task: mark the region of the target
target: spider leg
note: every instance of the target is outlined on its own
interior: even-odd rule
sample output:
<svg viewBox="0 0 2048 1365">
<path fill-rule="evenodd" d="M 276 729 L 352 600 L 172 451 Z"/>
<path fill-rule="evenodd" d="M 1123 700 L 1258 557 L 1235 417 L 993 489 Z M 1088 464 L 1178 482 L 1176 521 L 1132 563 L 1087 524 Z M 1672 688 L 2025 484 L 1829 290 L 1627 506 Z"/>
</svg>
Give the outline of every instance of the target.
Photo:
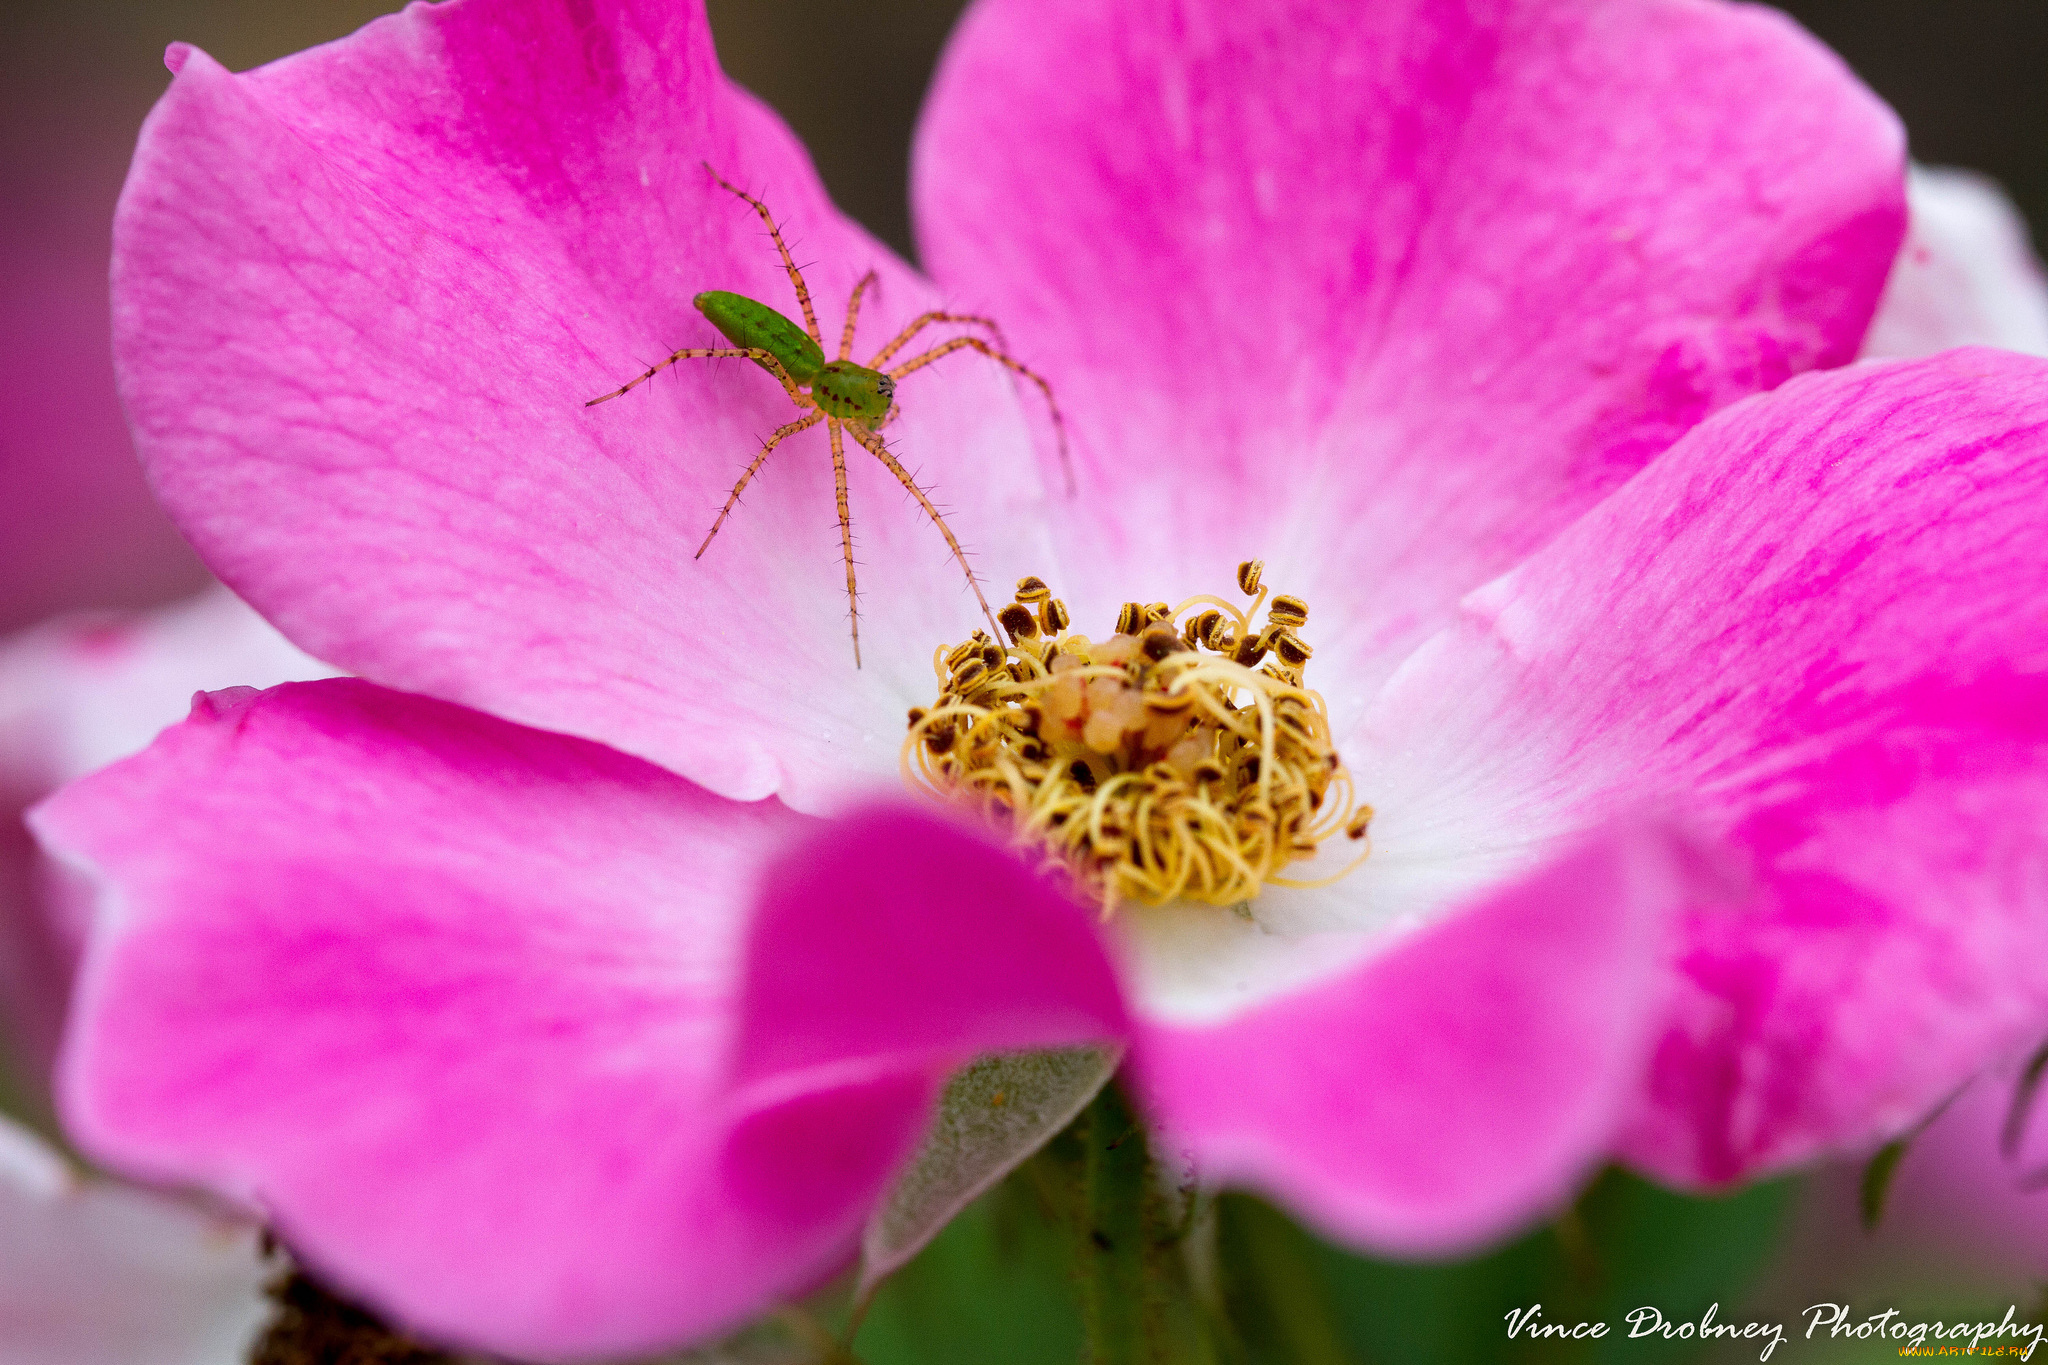
<svg viewBox="0 0 2048 1365">
<path fill-rule="evenodd" d="M 687 348 L 677 351 L 616 390 L 587 401 L 584 406 L 593 406 L 623 395 L 679 360 L 694 358 L 749 358 L 767 367 L 783 386 L 790 397 L 799 407 L 810 406 L 809 400 L 804 396 L 773 353 L 761 348 Z"/>
<path fill-rule="evenodd" d="M 765 224 L 778 251 L 796 293 L 810 338 L 821 346 L 823 341 L 809 293 L 799 270 L 796 266 L 780 232 L 769 211 L 762 202 L 726 181 L 708 162 L 702 163 L 718 184 L 750 205 Z"/>
<path fill-rule="evenodd" d="M 1001 364 L 1012 372 L 1032 381 L 1043 393 L 1056 428 L 1061 462 L 1069 496 L 1076 492 L 1076 482 L 1070 455 L 1066 427 L 1051 388 L 1046 380 L 1005 353 L 979 338 L 963 336 L 952 338 L 915 358 L 885 372 L 893 379 L 899 379 L 961 349 L 973 349 Z"/>
<path fill-rule="evenodd" d="M 810 414 L 779 427 L 768 439 L 736 483 L 713 525 L 693 557 L 701 558 L 747 486 L 775 447 L 787 437 L 815 425 L 826 416 L 823 411 L 814 409 Z"/>
<path fill-rule="evenodd" d="M 983 326 L 989 330 L 998 349 L 1008 350 L 999 325 L 991 318 L 980 315 L 933 311 L 922 314 L 915 319 L 894 339 L 871 359 L 867 368 L 879 369 L 919 332 L 928 325 L 941 322 Z"/>
<path fill-rule="evenodd" d="M 834 471 L 836 504 L 845 565 L 853 649 L 857 669 L 861 667 L 858 633 L 858 613 L 855 568 L 851 539 L 847 469 L 842 440 L 842 422 L 838 419 L 828 419 L 828 430 Z"/>
<path fill-rule="evenodd" d="M 963 550 L 942 516 L 929 497 L 913 477 L 887 448 L 878 432 L 849 423 L 848 428 L 858 443 L 876 457 L 917 501 L 940 531 L 975 595 L 991 628 L 993 640 L 1001 641 L 1005 636 L 981 590 L 978 579 L 968 562 Z M 849 562 L 849 581 L 851 577 L 851 567 Z"/>
<path fill-rule="evenodd" d="M 879 287 L 878 273 L 871 268 L 855 286 L 849 302 L 838 359 L 847 361 L 851 356 L 857 321 L 864 293 L 871 287 Z"/>
</svg>

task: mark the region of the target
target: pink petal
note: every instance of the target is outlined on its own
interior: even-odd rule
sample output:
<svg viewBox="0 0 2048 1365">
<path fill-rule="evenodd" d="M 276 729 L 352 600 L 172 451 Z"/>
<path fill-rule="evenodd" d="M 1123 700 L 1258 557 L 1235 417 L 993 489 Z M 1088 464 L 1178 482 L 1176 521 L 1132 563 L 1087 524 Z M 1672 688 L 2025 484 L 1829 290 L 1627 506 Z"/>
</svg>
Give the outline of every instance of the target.
<svg viewBox="0 0 2048 1365">
<path fill-rule="evenodd" d="M 212 567 L 296 642 L 349 671 L 651 757 L 726 795 L 821 801 L 817 788 L 861 767 L 894 772 L 898 732 L 883 720 L 931 694 L 930 651 L 981 620 L 937 533 L 876 460 L 854 449 L 852 491 L 864 583 L 865 671 L 854 671 L 829 460 L 819 430 L 791 439 L 701 560 L 691 558 L 757 443 L 793 412 L 774 380 L 747 361 L 685 362 L 622 400 L 583 407 L 677 346 L 725 344 L 689 302 L 703 288 L 740 290 L 795 313 L 790 286 L 753 212 L 714 183 L 702 161 L 763 197 L 789 229 L 834 346 L 851 285 L 872 265 L 883 282 L 862 313 L 862 355 L 938 296 L 830 206 L 801 148 L 772 115 L 718 72 L 700 4 L 657 0 L 512 0 L 418 8 L 243 77 L 179 48 L 180 74 L 146 126 L 116 224 L 116 334 L 125 395 L 158 490 Z M 952 525 L 1000 579 L 1040 518 L 1016 513 L 1041 496 L 1012 385 L 971 354 L 905 380 L 892 440 L 954 510 Z"/>
<path fill-rule="evenodd" d="M 115 1166 L 150 1178 L 200 1182 L 257 1206 L 325 1274 L 423 1332 L 523 1357 L 621 1355 L 697 1339 L 810 1283 L 851 1256 L 863 1222 L 919 1136 L 942 1077 L 975 1054 L 1121 1038 L 1126 1030 L 1116 980 L 1086 913 L 1053 893 L 1007 852 L 921 811 L 878 809 L 819 824 L 772 804 L 731 804 L 633 758 L 447 705 L 347 680 L 210 696 L 145 754 L 72 785 L 36 812 L 41 836 L 107 884 L 64 1063 L 66 1117 L 81 1143 Z"/>
<path fill-rule="evenodd" d="M 1355 771 L 1363 791 L 1390 814 L 1375 846 L 1533 848 L 1651 799 L 1688 804 L 1750 862 L 1736 905 L 1697 905 L 1680 962 L 1683 978 L 1629 1151 L 1667 1178 L 1722 1180 L 1902 1128 L 1989 1058 L 2012 1049 L 2048 1002 L 2048 961 L 2035 948 L 2048 921 L 2048 846 L 2041 837 L 2048 808 L 2048 564 L 2039 551 L 2048 487 L 2048 364 L 1996 351 L 1955 351 L 1931 360 L 1814 376 L 1731 410 L 1696 432 L 1514 573 L 1467 598 L 1461 620 L 1403 667 L 1361 727 Z"/>
<path fill-rule="evenodd" d="M 985 1051 L 1059 1047 L 1117 1039 L 1127 1032 L 1119 986 L 1087 911 L 1059 896 L 1006 847 L 973 829 L 919 808 L 888 805 L 843 817 L 824 835 L 778 860 L 769 872 L 758 925 L 751 939 L 738 1072 L 742 1079 L 860 1066 L 897 1066 L 902 1058 L 940 1056 L 960 1060 Z"/>
<path fill-rule="evenodd" d="M 814 1083 L 914 1072 L 938 1078 L 975 1058 L 1107 1044 L 1108 1063 L 1095 1069 L 1051 1060 L 1034 1075 L 1018 1075 L 1026 1091 L 1057 1073 L 1067 1081 L 1065 1118 L 1071 1118 L 1115 1068 L 1114 1055 L 1130 1031 L 1120 986 L 1090 912 L 1070 901 L 987 834 L 918 808 L 887 804 L 834 821 L 773 865 L 749 948 L 736 1074 L 743 1088 L 772 1094 L 803 1077 Z M 998 1137 L 977 1150 L 954 1153 L 962 1185 L 986 1187 L 1033 1151 Z M 941 1225 L 928 1211 L 922 1228 L 897 1231 L 904 1241 L 888 1249 L 898 1265 Z M 806 1134 L 787 1159 L 792 1169 L 814 1162 L 816 1136 Z M 1071 1087 L 1078 1071 L 1094 1078 L 1076 1100 Z M 972 1197 L 955 1192 L 947 1217 Z M 1040 1144 L 1064 1119 L 1038 1132 Z M 942 1121 L 958 1134 L 960 1115 Z M 868 1251 L 877 1251 L 871 1223 Z"/>
<path fill-rule="evenodd" d="M 249 1345 L 266 1312 L 260 1288 L 265 1272 L 258 1255 L 254 1229 L 221 1216 L 207 1216 L 164 1197 L 75 1178 L 61 1160 L 32 1136 L 0 1119 L 0 1355 L 13 1365 L 227 1365 L 246 1360 Z"/>
<path fill-rule="evenodd" d="M 630 1354 L 704 1334 L 813 1279 L 850 1253 L 868 1208 L 917 1134 L 934 1079 L 918 1071 L 787 1080 L 775 1094 L 737 1107 L 725 1099 L 745 915 L 763 857 L 808 825 L 776 805 L 729 804 L 637 759 L 346 679 L 209 697 L 146 753 L 70 786 L 35 813 L 42 838 L 109 888 L 82 975 L 61 1080 L 70 1131 L 99 1159 L 143 1178 L 204 1183 L 261 1209 L 293 1248 L 335 1281 L 427 1333 L 524 1358 Z"/>
<path fill-rule="evenodd" d="M 1853 356 L 1904 226 L 1897 123 L 1819 46 L 1771 11 L 1687 0 L 1406 0 L 1363 7 L 1345 0 L 1100 4 L 1090 0 L 983 0 L 962 24 L 937 78 L 916 151 L 915 197 L 925 260 L 960 299 L 1002 316 L 1021 357 L 1045 370 L 1073 422 L 1092 517 L 1062 520 L 1062 550 L 1088 568 L 1085 620 L 1113 611 L 1119 596 L 1146 600 L 1227 589 L 1234 561 L 1263 555 L 1270 581 L 1311 601 L 1320 657 L 1341 662 L 1333 703 L 1360 702 L 1466 591 L 1512 565 L 1708 412 L 1807 369 Z"/>
<path fill-rule="evenodd" d="M 1867 358 L 1909 358 L 1963 345 L 1987 345 L 2048 356 L 2048 282 L 2033 252 L 2023 218 L 1994 182 L 1964 170 L 1914 167 L 1908 181 L 1911 226 L 1862 349 Z"/>
<path fill-rule="evenodd" d="M 216 587 L 186 602 L 153 612 L 64 618 L 0 643 L 0 881 L 0 1063 L 18 1059 L 40 1087 L 54 1054 L 84 922 L 65 879 L 38 855 L 20 819 L 21 811 L 63 782 L 144 747 L 159 730 L 184 716 L 194 691 L 240 684 L 260 686 L 332 672 L 295 649 L 227 590 Z"/>
<path fill-rule="evenodd" d="M 1264 1189 L 1342 1240 L 1401 1255 L 1451 1253 L 1500 1235 L 1559 1205 L 1611 1147 L 1616 1124 L 1637 1089 L 1665 992 L 1661 959 L 1681 893 L 1679 847 L 1659 831 L 1623 826 L 1516 883 L 1503 886 L 1342 976 L 1213 1025 L 1151 1025 L 1141 1030 L 1135 1064 L 1150 1104 L 1169 1135 L 1186 1145 L 1202 1175 Z"/>
</svg>

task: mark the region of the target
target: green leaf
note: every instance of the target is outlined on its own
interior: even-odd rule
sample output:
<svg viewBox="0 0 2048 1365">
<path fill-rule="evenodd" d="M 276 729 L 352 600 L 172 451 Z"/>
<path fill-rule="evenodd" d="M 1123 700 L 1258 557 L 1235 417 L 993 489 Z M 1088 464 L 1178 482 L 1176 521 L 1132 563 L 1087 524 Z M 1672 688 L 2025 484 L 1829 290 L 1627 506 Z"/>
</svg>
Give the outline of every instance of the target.
<svg viewBox="0 0 2048 1365">
<path fill-rule="evenodd" d="M 2044 1042 L 2029 1058 L 2016 1084 L 2001 1131 L 2001 1149 L 2009 1161 L 2018 1159 L 2028 1121 L 2039 1089 L 2048 1070 L 2048 1042 Z"/>
<path fill-rule="evenodd" d="M 1271 1207 L 1251 1198 L 1225 1197 L 1218 1209 L 1218 1257 L 1227 1270 L 1221 1288 L 1238 1349 L 1249 1365 L 1348 1365 L 1353 1359 L 1318 1271 L 1319 1249 L 1308 1234 Z"/>
<path fill-rule="evenodd" d="M 1710 1307 L 1718 1306 L 1717 1321 L 1727 1322 L 1765 1269 L 1780 1240 L 1797 1193 L 1796 1181 L 1763 1182 L 1716 1197 L 1691 1196 L 1671 1191 L 1624 1172 L 1612 1169 L 1589 1190 L 1577 1206 L 1598 1268 L 1591 1298 L 1591 1313 L 1616 1326 L 1597 1346 L 1593 1359 L 1603 1362 L 1669 1362 L 1699 1358 L 1707 1350 L 1696 1341 L 1649 1336 L 1631 1341 L 1624 1315 L 1640 1307 L 1654 1307 L 1672 1323 L 1699 1322 Z"/>
<path fill-rule="evenodd" d="M 1778 1239 L 1794 1188 L 1787 1181 L 1755 1186 L 1724 1198 L 1695 1198 L 1667 1191 L 1620 1171 L 1610 1171 L 1562 1219 L 1481 1256 L 1432 1264 L 1377 1261 L 1326 1243 L 1249 1196 L 1230 1195 L 1221 1200 L 1219 1252 L 1230 1313 L 1251 1365 L 1377 1365 L 1425 1360 L 1433 1365 L 1491 1365 L 1495 1362 L 1674 1362 L 1699 1356 L 1697 1340 L 1629 1339 L 1626 1313 L 1652 1305 L 1673 1322 L 1698 1321 L 1711 1304 L 1725 1321 L 1764 1266 Z M 1506 1314 L 1540 1304 L 1544 1323 L 1608 1322 L 1606 1338 L 1573 1342 L 1507 1336 Z"/>
<path fill-rule="evenodd" d="M 855 1354 L 867 1365 L 1076 1365 L 1084 1338 L 1067 1234 L 1059 1211 L 1046 1205 L 1029 1180 L 1015 1176 L 970 1205 L 904 1267 L 884 1281 L 875 1294 L 854 1342 Z"/>
<path fill-rule="evenodd" d="M 1859 1185 L 1859 1207 L 1862 1224 L 1866 1231 L 1875 1231 L 1882 1220 L 1890 1188 L 1898 1167 L 1908 1148 L 1913 1134 L 1909 1134 L 1884 1145 L 1864 1167 Z"/>
<path fill-rule="evenodd" d="M 1865 1232 L 1875 1231 L 1881 1222 L 1891 1186 L 1899 1166 L 1911 1144 L 1938 1119 L 1967 1087 L 1967 1083 L 1950 1094 L 1907 1131 L 1878 1150 L 1864 1168 L 1859 1189 L 1859 1210 Z M 2034 1085 L 2039 1083 L 2038 1069 L 2029 1063 Z M 2044 1060 L 2048 1060 L 2048 1049 L 2044 1049 Z M 2023 1077 L 2022 1086 L 2029 1084 Z"/>
</svg>

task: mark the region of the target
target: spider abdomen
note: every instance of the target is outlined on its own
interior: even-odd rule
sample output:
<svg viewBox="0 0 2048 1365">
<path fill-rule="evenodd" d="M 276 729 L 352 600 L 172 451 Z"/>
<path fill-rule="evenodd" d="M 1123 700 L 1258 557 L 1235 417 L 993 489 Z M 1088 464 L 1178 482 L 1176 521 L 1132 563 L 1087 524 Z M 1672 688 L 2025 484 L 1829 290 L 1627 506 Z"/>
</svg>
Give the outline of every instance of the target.
<svg viewBox="0 0 2048 1365">
<path fill-rule="evenodd" d="M 742 295 L 725 291 L 702 291 L 692 302 L 735 347 L 764 349 L 774 356 L 796 384 L 808 384 L 826 367 L 823 352 L 802 327 L 768 305 Z"/>
</svg>

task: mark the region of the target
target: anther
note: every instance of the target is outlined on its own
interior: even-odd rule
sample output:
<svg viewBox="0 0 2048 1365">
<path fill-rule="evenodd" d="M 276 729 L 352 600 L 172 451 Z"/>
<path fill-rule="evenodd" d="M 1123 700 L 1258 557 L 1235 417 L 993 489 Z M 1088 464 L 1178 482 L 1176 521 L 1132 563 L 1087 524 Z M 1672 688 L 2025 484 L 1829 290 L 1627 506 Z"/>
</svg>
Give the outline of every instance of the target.
<svg viewBox="0 0 2048 1365">
<path fill-rule="evenodd" d="M 1147 624 L 1169 620 L 1172 615 L 1172 607 L 1163 601 L 1145 605 L 1145 616 Z"/>
<path fill-rule="evenodd" d="M 1357 840 L 1364 838 L 1375 813 L 1371 806 L 1361 806 L 1345 828 L 1348 839 Z"/>
<path fill-rule="evenodd" d="M 1030 609 L 1020 601 L 1004 607 L 998 614 L 998 620 L 1014 641 L 1035 638 L 1039 632 L 1038 623 Z"/>
<path fill-rule="evenodd" d="M 1269 648 L 1258 639 L 1248 637 L 1237 642 L 1231 657 L 1233 662 L 1248 668 L 1254 667 L 1264 658 Z"/>
<path fill-rule="evenodd" d="M 1049 636 L 1056 635 L 1065 630 L 1070 623 L 1070 618 L 1066 605 L 1061 600 L 1048 598 L 1039 604 L 1039 620 L 1042 631 Z"/>
<path fill-rule="evenodd" d="M 950 682 L 951 689 L 963 696 L 968 694 L 986 678 L 990 670 L 980 658 L 972 658 L 954 672 Z"/>
<path fill-rule="evenodd" d="M 1182 632 L 1182 639 L 1192 647 L 1206 642 L 1209 633 L 1221 618 L 1221 613 L 1214 609 L 1210 609 L 1190 618 Z"/>
<path fill-rule="evenodd" d="M 1015 601 L 1029 605 L 1041 603 L 1050 599 L 1050 589 L 1044 581 L 1035 576 L 1026 576 L 1018 580 L 1015 593 Z"/>
<path fill-rule="evenodd" d="M 1249 560 L 1243 562 L 1238 566 L 1236 575 L 1239 588 L 1246 596 L 1255 595 L 1259 587 L 1264 566 L 1262 560 Z"/>
<path fill-rule="evenodd" d="M 911 727 L 917 726 L 928 713 L 924 708 L 914 707 L 908 709 L 908 722 Z"/>
<path fill-rule="evenodd" d="M 1300 599 L 1289 595 L 1279 595 L 1272 600 L 1268 608 L 1268 621 L 1293 629 L 1298 629 L 1305 624 L 1308 614 L 1307 604 Z"/>
<path fill-rule="evenodd" d="M 1282 628 L 1273 643 L 1272 648 L 1282 661 L 1291 668 L 1300 669 L 1312 655 L 1311 647 L 1294 635 L 1291 630 Z"/>
<path fill-rule="evenodd" d="M 1145 630 L 1140 639 L 1139 646 L 1142 653 L 1153 662 L 1157 662 L 1172 654 L 1186 651 L 1189 647 L 1181 641 L 1170 625 L 1153 625 Z"/>
<path fill-rule="evenodd" d="M 945 661 L 946 669 L 949 674 L 957 672 L 967 660 L 978 655 L 980 650 L 979 643 L 971 639 L 953 648 L 946 656 Z"/>
<path fill-rule="evenodd" d="M 1120 609 L 1115 633 L 1125 635 L 1136 635 L 1146 622 L 1145 605 L 1135 602 L 1125 602 Z"/>
</svg>

